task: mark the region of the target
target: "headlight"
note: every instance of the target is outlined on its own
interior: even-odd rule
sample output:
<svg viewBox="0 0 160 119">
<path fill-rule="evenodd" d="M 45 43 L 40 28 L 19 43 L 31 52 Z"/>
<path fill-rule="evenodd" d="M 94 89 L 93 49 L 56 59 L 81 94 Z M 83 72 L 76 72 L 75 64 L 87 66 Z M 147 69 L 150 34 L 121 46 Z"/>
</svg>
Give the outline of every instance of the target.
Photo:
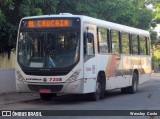
<svg viewBox="0 0 160 119">
<path fill-rule="evenodd" d="M 71 82 L 76 81 L 78 76 L 79 76 L 80 70 L 80 69 L 76 71 L 67 79 L 66 83 L 67 81 L 68 83 Z"/>
<path fill-rule="evenodd" d="M 26 80 L 24 78 L 19 71 L 17 71 L 17 79 L 22 82 Z"/>
</svg>

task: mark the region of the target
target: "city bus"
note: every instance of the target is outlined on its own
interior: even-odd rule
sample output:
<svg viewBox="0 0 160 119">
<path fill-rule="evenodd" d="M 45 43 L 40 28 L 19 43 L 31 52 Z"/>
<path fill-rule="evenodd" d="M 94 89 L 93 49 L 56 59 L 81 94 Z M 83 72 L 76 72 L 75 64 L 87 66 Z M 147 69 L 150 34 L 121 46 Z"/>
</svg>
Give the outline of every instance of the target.
<svg viewBox="0 0 160 119">
<path fill-rule="evenodd" d="M 69 13 L 62 13 L 57 15 L 46 15 L 27 17 L 21 19 L 19 26 L 17 40 L 17 46 L 16 53 L 17 51 L 16 72 L 16 87 L 18 92 L 39 92 L 41 100 L 49 100 L 60 94 L 83 94 L 88 95 L 88 98 L 96 101 L 105 98 L 105 91 L 115 89 L 121 89 L 122 93 L 132 94 L 136 92 L 139 84 L 142 84 L 150 79 L 151 71 L 150 40 L 150 35 L 148 31 L 143 30 L 119 24 L 82 15 L 73 15 Z"/>
</svg>

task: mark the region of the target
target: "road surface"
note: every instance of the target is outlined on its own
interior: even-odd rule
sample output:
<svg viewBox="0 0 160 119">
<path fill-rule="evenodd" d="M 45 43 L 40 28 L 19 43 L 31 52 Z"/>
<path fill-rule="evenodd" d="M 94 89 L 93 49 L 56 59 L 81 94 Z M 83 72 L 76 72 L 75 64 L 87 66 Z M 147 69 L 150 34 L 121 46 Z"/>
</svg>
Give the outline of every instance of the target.
<svg viewBox="0 0 160 119">
<path fill-rule="evenodd" d="M 105 99 L 99 101 L 93 102 L 95 101 L 89 101 L 87 96 L 85 95 L 72 95 L 62 96 L 55 98 L 54 98 L 50 101 L 43 101 L 39 99 L 39 96 L 32 100 L 16 102 L 12 102 L 5 104 L 0 103 L 0 109 L 3 110 L 114 110 L 160 110 L 160 77 L 151 77 L 153 78 L 149 81 L 141 85 L 139 85 L 139 89 L 137 93 L 135 94 L 121 94 L 120 90 L 115 90 L 107 92 L 106 93 Z M 67 117 L 69 116 L 40 117 L 36 118 L 37 117 L 31 117 L 34 119 L 44 119 L 42 118 L 49 119 L 54 119 L 52 118 L 59 119 L 83 119 L 81 118 L 90 119 L 140 119 L 160 119 L 160 117 L 158 116 L 122 116 L 100 116 L 83 116 L 83 112 L 81 116 L 73 116 Z M 1 118 L 7 119 L 10 117 L 0 117 Z M 12 119 L 16 119 L 19 117 L 12 117 Z M 29 117 L 25 117 L 25 119 L 29 119 Z"/>
</svg>

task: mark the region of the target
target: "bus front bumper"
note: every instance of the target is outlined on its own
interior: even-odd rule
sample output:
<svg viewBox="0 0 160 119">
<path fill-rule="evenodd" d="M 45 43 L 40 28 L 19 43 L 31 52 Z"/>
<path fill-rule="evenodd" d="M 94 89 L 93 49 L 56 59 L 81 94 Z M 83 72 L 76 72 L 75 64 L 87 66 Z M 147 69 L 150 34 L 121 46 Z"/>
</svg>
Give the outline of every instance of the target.
<svg viewBox="0 0 160 119">
<path fill-rule="evenodd" d="M 73 94 L 82 94 L 84 91 L 84 79 L 80 79 L 78 80 L 77 80 L 73 82 L 65 83 L 67 82 L 63 83 L 53 83 L 55 84 L 45 83 L 46 84 L 42 83 L 26 83 L 28 87 L 31 91 L 40 92 L 40 90 L 50 90 L 51 93 L 60 93 L 64 94 L 62 93 Z"/>
</svg>

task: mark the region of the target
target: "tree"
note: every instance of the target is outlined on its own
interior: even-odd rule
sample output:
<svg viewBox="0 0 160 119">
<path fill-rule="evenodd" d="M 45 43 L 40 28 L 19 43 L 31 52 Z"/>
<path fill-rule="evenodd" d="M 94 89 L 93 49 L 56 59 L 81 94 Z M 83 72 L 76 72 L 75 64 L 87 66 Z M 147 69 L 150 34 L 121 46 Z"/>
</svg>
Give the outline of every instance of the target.
<svg viewBox="0 0 160 119">
<path fill-rule="evenodd" d="M 157 32 L 150 30 L 151 42 L 152 47 L 154 45 L 155 45 L 157 38 Z"/>
<path fill-rule="evenodd" d="M 152 63 L 154 67 L 155 70 L 157 70 L 159 65 L 160 65 L 160 44 L 159 46 L 160 42 L 160 40 L 158 37 L 157 39 L 157 34 L 153 32 L 151 32 L 152 49 L 153 53 L 152 51 Z M 152 4 L 153 6 L 153 15 L 154 13 L 153 21 L 156 23 L 160 23 L 160 0 L 147 0 L 147 4 Z"/>
<path fill-rule="evenodd" d="M 19 9 L 20 17 L 29 16 L 39 15 L 46 14 L 55 14 L 56 12 L 56 8 L 58 1 L 56 0 L 33 0 L 35 1 L 31 0 L 23 0 L 23 1 L 20 5 Z"/>
<path fill-rule="evenodd" d="M 150 26 L 152 21 L 153 16 L 152 15 L 152 11 L 146 8 L 144 0 L 82 0 L 75 0 L 71 2 L 67 0 L 60 0 L 57 6 L 57 13 L 64 12 L 69 12 L 74 14 L 78 14 L 85 15 L 101 19 L 105 20 L 122 24 L 131 26 L 136 27 L 147 30 Z"/>
<path fill-rule="evenodd" d="M 18 25 L 21 18 L 26 16 L 30 16 L 46 14 L 55 14 L 56 10 L 56 5 L 57 7 L 58 0 L 22 0 L 0 0 L 0 33 L 1 31 L 0 38 L 0 53 L 3 52 L 9 52 L 13 46 L 14 48 L 15 46 L 15 45 L 10 47 L 8 44 L 9 43 L 9 39 L 12 39 L 11 42 L 15 42 L 16 40 L 16 36 L 18 28 Z"/>
<path fill-rule="evenodd" d="M 6 52 L 10 50 L 7 44 L 8 44 L 8 40 L 7 36 L 9 36 L 9 31 L 8 33 L 9 29 L 13 26 L 10 22 L 9 23 L 7 18 L 6 15 L 7 13 L 13 9 L 13 1 L 11 0 L 6 0 L 8 1 L 4 0 L 0 0 L 0 33 L 1 31 L 0 38 L 0 53 L 2 52 Z"/>
</svg>

